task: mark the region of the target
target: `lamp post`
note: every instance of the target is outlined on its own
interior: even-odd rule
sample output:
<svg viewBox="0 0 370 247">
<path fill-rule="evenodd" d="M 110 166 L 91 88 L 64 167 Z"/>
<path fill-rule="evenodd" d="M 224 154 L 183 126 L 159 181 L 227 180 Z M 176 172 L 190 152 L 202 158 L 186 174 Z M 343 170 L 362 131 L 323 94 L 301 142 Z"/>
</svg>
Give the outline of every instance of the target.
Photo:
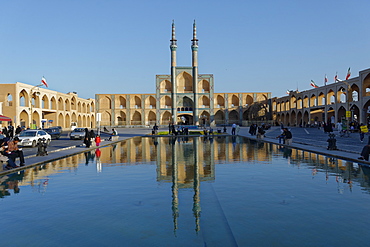
<svg viewBox="0 0 370 247">
<path fill-rule="evenodd" d="M 347 131 L 349 131 L 350 130 L 349 125 L 350 120 L 352 113 L 351 115 L 350 106 L 350 99 L 352 102 L 352 90 L 350 85 L 347 81 L 343 81 L 347 86 L 347 94 L 348 94 L 346 98 L 347 107 L 346 112 L 347 127 Z"/>
<path fill-rule="evenodd" d="M 30 107 L 31 121 L 29 125 L 30 129 L 32 129 L 33 119 L 33 106 L 32 102 L 33 96 L 33 90 L 38 87 L 45 85 L 43 83 L 38 85 L 37 85 L 31 88 L 30 93 Z"/>
</svg>

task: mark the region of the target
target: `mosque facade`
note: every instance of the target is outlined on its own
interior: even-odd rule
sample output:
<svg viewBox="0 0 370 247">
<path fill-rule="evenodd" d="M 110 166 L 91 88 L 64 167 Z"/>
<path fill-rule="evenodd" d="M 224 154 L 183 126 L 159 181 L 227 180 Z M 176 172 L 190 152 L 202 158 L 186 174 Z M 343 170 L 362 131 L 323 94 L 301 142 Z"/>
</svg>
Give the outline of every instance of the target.
<svg viewBox="0 0 370 247">
<path fill-rule="evenodd" d="M 192 61 L 191 66 L 177 66 L 176 60 L 177 54 L 177 42 L 175 32 L 175 24 L 172 22 L 172 37 L 170 41 L 171 61 L 170 70 L 170 74 L 156 75 L 156 94 L 96 94 L 95 98 L 96 102 L 96 112 L 102 115 L 100 125 L 105 126 L 131 127 L 135 126 L 166 125 L 170 123 L 193 125 L 207 125 L 212 126 L 237 123 L 235 124 L 246 125 L 246 114 L 249 106 L 256 102 L 267 102 L 271 97 L 271 93 L 267 92 L 249 93 L 214 93 L 214 78 L 213 74 L 198 74 L 198 44 L 196 23 L 194 21 L 193 28 L 193 37 L 191 41 Z"/>
</svg>

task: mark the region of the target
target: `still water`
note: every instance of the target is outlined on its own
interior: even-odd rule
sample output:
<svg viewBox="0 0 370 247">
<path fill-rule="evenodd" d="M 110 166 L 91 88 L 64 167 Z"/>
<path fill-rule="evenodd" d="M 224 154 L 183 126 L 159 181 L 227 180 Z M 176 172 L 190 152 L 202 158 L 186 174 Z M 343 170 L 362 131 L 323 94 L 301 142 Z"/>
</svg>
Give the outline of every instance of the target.
<svg viewBox="0 0 370 247">
<path fill-rule="evenodd" d="M 358 164 L 298 150 L 282 148 L 275 145 L 250 141 L 241 137 L 225 137 L 211 138 L 196 137 L 187 139 L 149 138 L 133 138 L 113 146 L 70 157 L 0 178 L 1 236 L 0 246 L 368 246 L 370 242 L 369 226 L 370 222 L 370 202 L 368 169 Z"/>
</svg>

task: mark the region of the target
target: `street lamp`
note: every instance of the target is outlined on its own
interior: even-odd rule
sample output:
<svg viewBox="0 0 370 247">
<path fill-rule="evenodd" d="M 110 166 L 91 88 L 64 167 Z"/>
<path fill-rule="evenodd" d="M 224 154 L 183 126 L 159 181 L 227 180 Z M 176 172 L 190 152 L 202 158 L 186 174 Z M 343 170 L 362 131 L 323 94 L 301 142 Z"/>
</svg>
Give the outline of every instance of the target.
<svg viewBox="0 0 370 247">
<path fill-rule="evenodd" d="M 350 100 L 352 100 L 352 89 L 350 85 L 347 81 L 343 81 L 347 86 L 347 94 L 348 94 L 346 98 L 347 107 L 346 112 L 347 127 L 347 131 L 349 131 L 349 123 L 352 113 L 351 115 L 350 106 Z"/>
<path fill-rule="evenodd" d="M 45 85 L 43 83 L 38 85 L 37 85 L 31 88 L 30 93 L 30 107 L 31 121 L 29 127 L 30 125 L 30 129 L 32 129 L 33 119 L 33 106 L 32 102 L 33 96 L 33 90 L 38 87 Z"/>
</svg>

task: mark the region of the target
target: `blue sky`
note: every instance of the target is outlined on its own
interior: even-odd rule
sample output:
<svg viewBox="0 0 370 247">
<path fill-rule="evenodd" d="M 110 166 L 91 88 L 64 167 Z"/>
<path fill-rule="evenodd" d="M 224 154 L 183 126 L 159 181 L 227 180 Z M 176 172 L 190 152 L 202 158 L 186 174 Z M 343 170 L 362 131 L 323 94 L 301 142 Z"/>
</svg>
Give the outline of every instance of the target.
<svg viewBox="0 0 370 247">
<path fill-rule="evenodd" d="M 331 84 L 337 71 L 340 79 L 344 79 L 348 68 L 351 67 L 352 77 L 358 76 L 358 71 L 370 68 L 370 37 L 368 11 L 370 7 L 370 1 L 366 0 L 345 1 L 341 0 L 320 0 L 303 1 L 299 0 L 233 1 L 204 1 L 200 0 L 176 1 L 139 0 L 135 1 L 115 0 L 0 0 L 0 83 L 22 82 L 34 85 L 39 84 L 43 74 L 47 80 L 50 89 L 65 93 L 75 91 L 83 98 L 93 98 L 96 93 L 155 93 L 155 74 L 170 74 L 170 55 L 171 23 L 174 18 L 176 26 L 176 37 L 178 41 L 177 62 L 178 66 L 191 66 L 191 56 L 192 22 L 196 19 L 199 44 L 199 73 L 212 73 L 215 77 L 215 92 L 272 92 L 273 96 L 284 96 L 287 90 L 304 90 L 311 89 L 310 80 L 314 80 L 318 85 L 322 85 L 326 73 Z"/>
</svg>

